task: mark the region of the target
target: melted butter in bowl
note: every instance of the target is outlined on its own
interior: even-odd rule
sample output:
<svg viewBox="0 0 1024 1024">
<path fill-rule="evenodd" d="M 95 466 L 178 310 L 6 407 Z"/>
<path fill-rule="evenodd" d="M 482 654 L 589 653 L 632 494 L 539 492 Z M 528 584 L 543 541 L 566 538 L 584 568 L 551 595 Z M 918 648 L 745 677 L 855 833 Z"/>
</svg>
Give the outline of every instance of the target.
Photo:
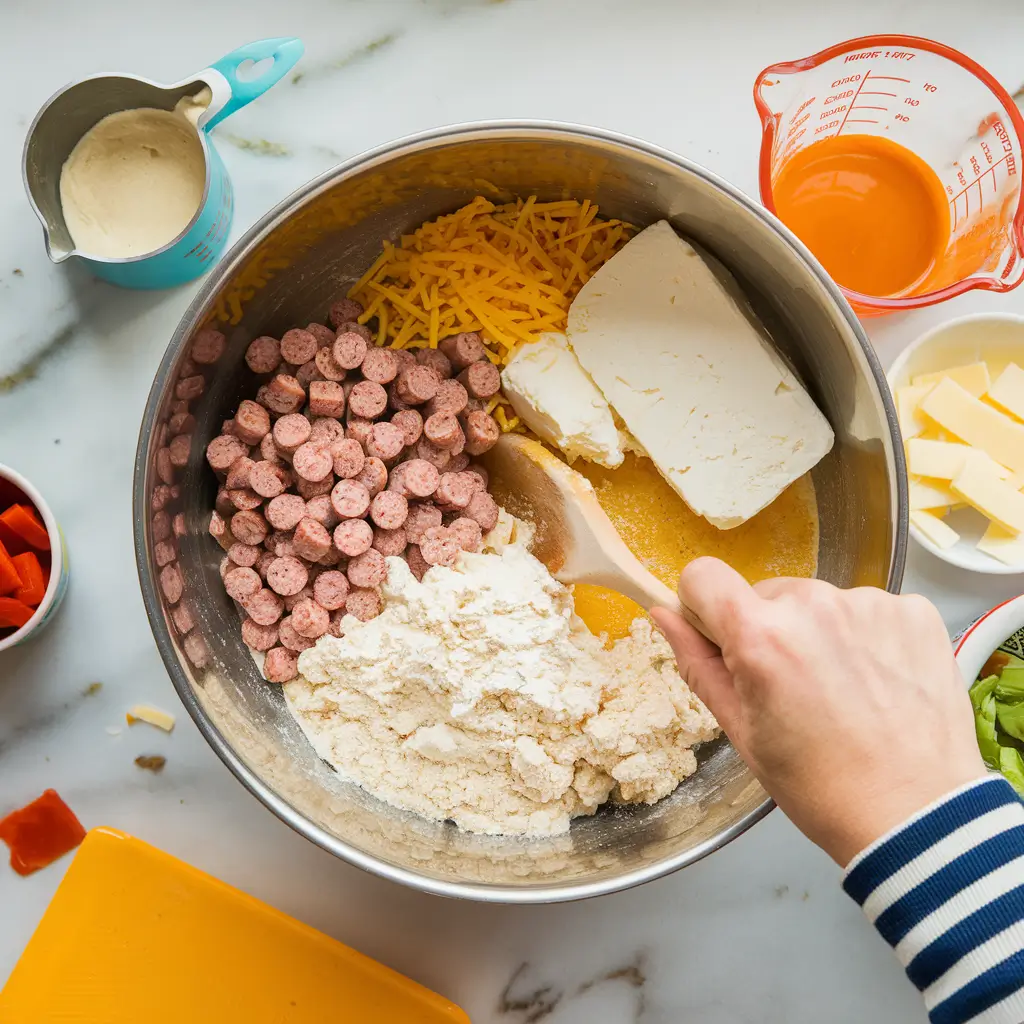
<svg viewBox="0 0 1024 1024">
<path fill-rule="evenodd" d="M 723 531 L 692 511 L 666 482 L 649 459 L 628 454 L 622 466 L 611 470 L 579 459 L 573 466 L 593 483 L 599 502 L 628 547 L 658 579 L 674 589 L 684 566 L 699 556 L 719 557 L 753 582 L 775 576 L 813 577 L 816 571 L 818 543 L 818 520 L 814 488 L 809 475 L 802 476 L 767 507 L 739 527 Z M 606 633 L 611 641 L 627 636 L 632 620 L 645 614 L 637 604 L 620 594 L 602 587 L 580 584 L 574 587 L 576 611 L 593 634 Z"/>
</svg>

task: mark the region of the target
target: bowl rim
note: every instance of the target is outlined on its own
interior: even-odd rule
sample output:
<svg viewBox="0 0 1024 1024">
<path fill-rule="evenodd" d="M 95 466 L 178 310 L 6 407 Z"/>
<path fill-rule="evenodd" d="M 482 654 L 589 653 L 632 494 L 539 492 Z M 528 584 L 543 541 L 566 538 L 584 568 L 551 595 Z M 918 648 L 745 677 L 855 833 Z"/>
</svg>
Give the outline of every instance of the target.
<svg viewBox="0 0 1024 1024">
<path fill-rule="evenodd" d="M 890 390 L 895 393 L 898 378 L 902 376 L 915 353 L 926 348 L 948 332 L 970 324 L 1012 324 L 1021 329 L 1020 347 L 1024 354 L 1024 315 L 1008 312 L 993 311 L 967 314 L 944 321 L 932 327 L 913 340 L 893 361 L 886 375 Z M 1024 575 L 1024 564 L 1014 566 L 1002 563 L 993 558 L 987 559 L 991 564 L 979 562 L 958 552 L 956 547 L 941 549 L 925 536 L 913 522 L 909 521 L 909 536 L 920 546 L 932 555 L 953 566 L 979 575 L 1008 576 Z"/>
<path fill-rule="evenodd" d="M 1024 628 L 1024 594 L 1007 599 L 981 615 L 961 631 L 954 639 L 954 654 L 968 688 L 973 685 L 986 661 L 1005 640 L 1019 629 Z"/>
<path fill-rule="evenodd" d="M 906 565 L 908 505 L 905 465 L 895 408 L 880 362 L 864 330 L 845 297 L 804 244 L 761 204 L 714 172 L 682 156 L 632 136 L 595 127 L 565 122 L 516 118 L 455 123 L 404 136 L 360 153 L 306 182 L 254 222 L 215 267 L 184 312 L 157 369 L 142 418 L 134 470 L 133 493 L 135 554 L 144 604 L 157 647 L 180 700 L 215 753 L 244 787 L 288 826 L 325 851 L 372 874 L 429 894 L 492 903 L 527 905 L 579 900 L 625 890 L 667 875 L 700 860 L 732 841 L 766 816 L 776 806 L 769 797 L 719 833 L 688 850 L 618 875 L 591 882 L 540 884 L 523 887 L 443 880 L 402 867 L 363 852 L 317 825 L 276 795 L 242 760 L 210 720 L 195 695 L 176 655 L 149 559 L 149 529 L 146 449 L 153 431 L 161 396 L 183 341 L 198 326 L 200 313 L 221 285 L 249 255 L 257 242 L 295 212 L 295 208 L 355 173 L 434 144 L 516 134 L 514 141 L 566 137 L 608 143 L 695 175 L 720 190 L 783 237 L 834 304 L 860 346 L 882 404 L 892 443 L 895 499 L 892 546 L 886 589 L 898 594 Z"/>
<path fill-rule="evenodd" d="M 0 478 L 5 479 L 19 488 L 30 499 L 42 518 L 49 538 L 51 558 L 50 578 L 42 600 L 29 620 L 15 632 L 0 640 L 0 653 L 13 647 L 28 639 L 40 626 L 53 605 L 65 570 L 64 561 L 63 539 L 57 521 L 48 505 L 33 484 L 11 467 L 0 463 Z"/>
</svg>

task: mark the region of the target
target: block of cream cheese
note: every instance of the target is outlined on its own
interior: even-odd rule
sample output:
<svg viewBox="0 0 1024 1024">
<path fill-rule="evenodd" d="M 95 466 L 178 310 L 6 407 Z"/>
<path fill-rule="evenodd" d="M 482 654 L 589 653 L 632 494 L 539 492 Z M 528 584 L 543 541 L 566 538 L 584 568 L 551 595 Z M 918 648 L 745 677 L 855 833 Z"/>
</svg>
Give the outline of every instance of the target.
<svg viewBox="0 0 1024 1024">
<path fill-rule="evenodd" d="M 623 461 L 622 440 L 607 401 L 578 360 L 562 333 L 545 333 L 534 342 L 521 345 L 502 373 L 503 390 L 520 419 L 539 437 L 560 449 L 571 460 L 580 457 L 610 468 L 618 467 Z"/>
<path fill-rule="evenodd" d="M 663 220 L 639 233 L 589 280 L 569 309 L 568 337 L 574 351 L 614 410 L 650 456 L 662 475 L 695 512 L 723 530 L 747 521 L 817 463 L 833 447 L 833 431 L 795 375 L 697 252 Z"/>
</svg>

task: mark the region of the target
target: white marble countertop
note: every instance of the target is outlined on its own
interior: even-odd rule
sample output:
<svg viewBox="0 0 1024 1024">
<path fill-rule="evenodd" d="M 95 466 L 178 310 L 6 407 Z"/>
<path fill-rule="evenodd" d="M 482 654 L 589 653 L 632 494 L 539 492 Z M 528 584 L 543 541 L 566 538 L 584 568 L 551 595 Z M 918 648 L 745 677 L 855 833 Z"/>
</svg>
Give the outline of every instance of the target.
<svg viewBox="0 0 1024 1024">
<path fill-rule="evenodd" d="M 66 533 L 72 568 L 71 593 L 45 639 L 6 654 L 0 665 L 0 813 L 20 805 L 52 785 L 89 826 L 109 824 L 137 835 L 423 982 L 463 1005 L 476 1023 L 687 1021 L 715 1024 L 924 1020 L 917 998 L 885 947 L 838 888 L 838 871 L 777 812 L 727 848 L 688 870 L 637 890 L 576 905 L 518 908 L 444 902 L 365 875 L 305 842 L 249 796 L 216 759 L 184 712 L 170 737 L 147 728 L 108 734 L 130 704 L 143 699 L 181 711 L 157 654 L 140 599 L 132 547 L 130 485 L 139 418 L 160 355 L 196 285 L 162 293 L 126 293 L 49 264 L 20 182 L 20 152 L 26 128 L 46 96 L 70 79 L 102 70 L 124 70 L 174 82 L 251 38 L 295 34 L 307 42 L 300 79 L 283 83 L 214 133 L 237 188 L 234 237 L 291 190 L 344 157 L 406 133 L 449 122 L 519 116 L 589 123 L 636 135 L 702 162 L 753 195 L 759 133 L 750 93 L 755 74 L 769 62 L 803 56 L 836 41 L 882 29 L 939 38 L 976 57 L 1013 91 L 1024 82 L 1024 7 L 1012 0 L 975 0 L 967 19 L 953 0 L 869 1 L 843 6 L 808 1 L 689 4 L 680 0 L 324 0 L 249 0 L 244 4 L 108 0 L 86 5 L 38 0 L 5 9 L 7 86 L 0 95 L 0 377 L 0 419 L 0 459 L 27 474 L 46 495 Z M 978 578 L 946 566 L 913 547 L 905 587 L 936 599 L 951 630 L 1024 586 L 1020 577 Z M 6 978 L 59 881 L 66 862 L 22 880 L 0 863 L 0 979 Z M 926 327 L 967 311 L 1024 309 L 1023 289 L 1004 298 L 976 293 L 927 311 L 868 323 L 884 364 Z M 166 754 L 168 767 L 158 776 L 134 767 L 137 754 Z"/>
</svg>

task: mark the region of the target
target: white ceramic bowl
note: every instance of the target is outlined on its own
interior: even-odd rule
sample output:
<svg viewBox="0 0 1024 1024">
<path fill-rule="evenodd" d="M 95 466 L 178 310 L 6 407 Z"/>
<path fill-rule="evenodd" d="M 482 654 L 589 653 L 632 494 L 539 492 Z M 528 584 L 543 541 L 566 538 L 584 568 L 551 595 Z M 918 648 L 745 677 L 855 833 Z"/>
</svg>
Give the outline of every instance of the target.
<svg viewBox="0 0 1024 1024">
<path fill-rule="evenodd" d="M 68 582 L 68 561 L 62 533 L 52 511 L 32 484 L 13 469 L 0 464 L 0 479 L 10 483 L 27 497 L 41 517 L 49 535 L 51 550 L 51 568 L 49 581 L 43 598 L 32 617 L 19 629 L 0 640 L 0 653 L 27 640 L 51 621 L 66 593 Z"/>
<path fill-rule="evenodd" d="M 954 639 L 954 650 L 957 662 L 968 687 L 974 683 L 985 663 L 994 652 L 1009 641 L 1008 650 L 1020 657 L 1024 657 L 1024 595 L 1008 600 L 992 609 L 976 620 Z"/>
<path fill-rule="evenodd" d="M 914 376 L 977 361 L 987 361 L 994 379 L 1010 361 L 1024 367 L 1024 316 L 1002 313 L 966 315 L 935 327 L 917 339 L 894 361 L 887 374 L 889 385 L 893 391 L 910 383 Z M 977 550 L 975 546 L 987 527 L 988 520 L 972 508 L 950 512 L 945 521 L 962 536 L 958 544 L 944 550 L 936 546 L 911 522 L 910 535 L 919 544 L 937 557 L 951 564 L 976 572 L 997 575 L 1024 574 L 1024 564 L 1008 565 Z"/>
</svg>

